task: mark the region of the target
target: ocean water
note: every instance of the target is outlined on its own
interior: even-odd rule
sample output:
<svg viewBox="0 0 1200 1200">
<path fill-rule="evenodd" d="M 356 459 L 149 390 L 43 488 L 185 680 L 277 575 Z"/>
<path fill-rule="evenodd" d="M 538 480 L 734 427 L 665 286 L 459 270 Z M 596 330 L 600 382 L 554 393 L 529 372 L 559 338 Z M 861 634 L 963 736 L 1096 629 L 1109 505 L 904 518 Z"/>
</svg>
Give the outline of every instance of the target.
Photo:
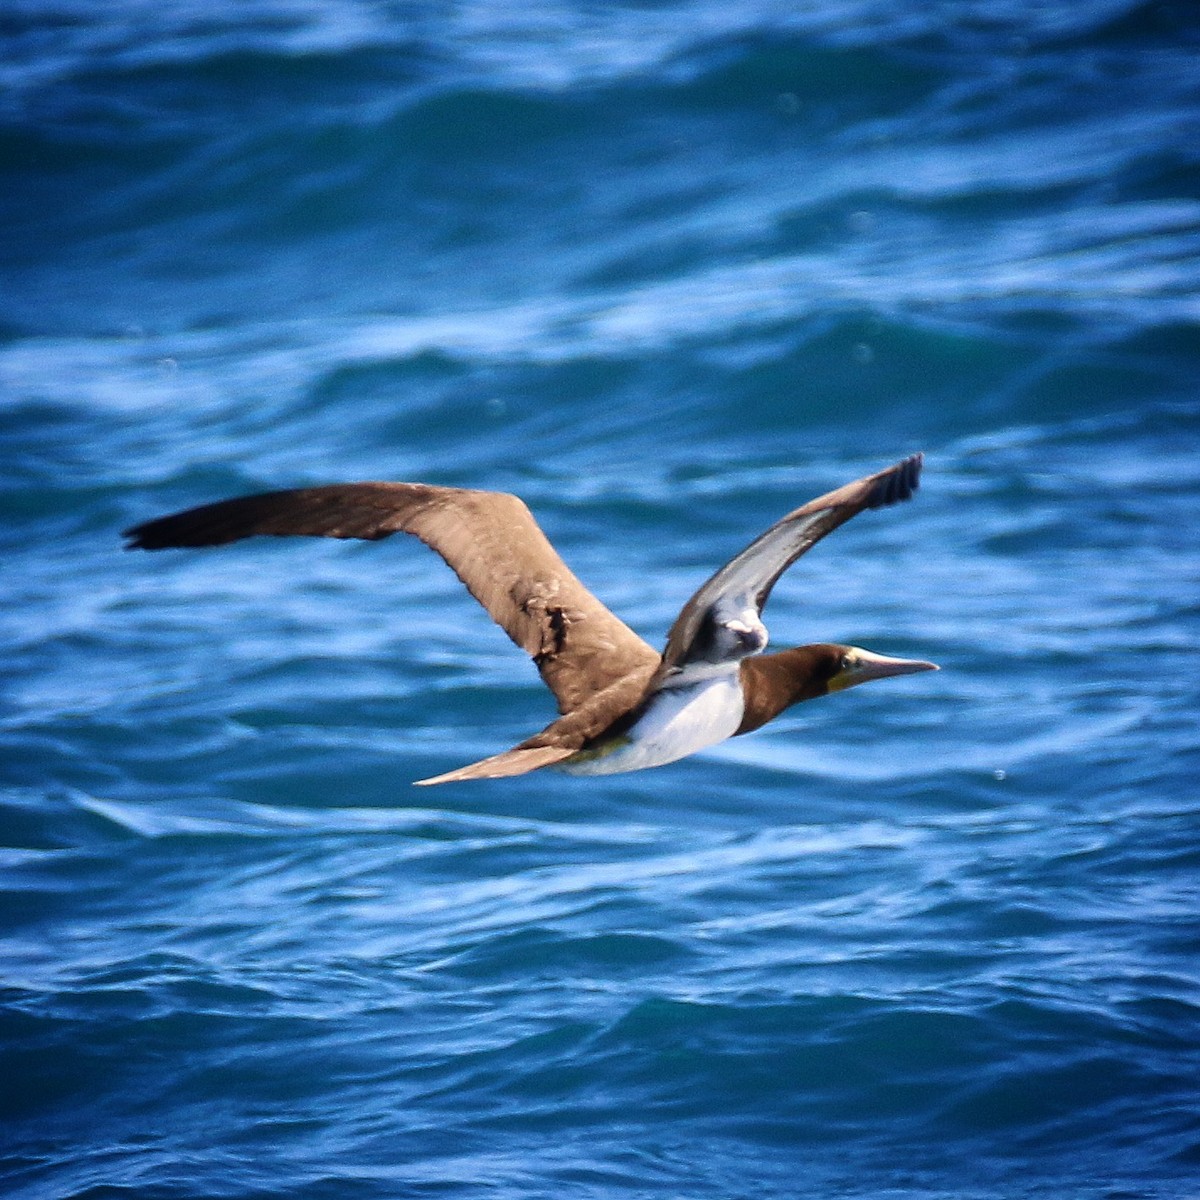
<svg viewBox="0 0 1200 1200">
<path fill-rule="evenodd" d="M 9 0 L 0 23 L 0 1193 L 15 1200 L 875 1198 L 1156 1200 L 1200 1196 L 1200 10 L 1190 3 L 864 0 L 541 4 L 263 0 Z M 541 727 L 554 710 L 532 667 L 419 543 L 253 542 L 206 552 L 122 553 L 119 530 L 172 509 L 250 491 L 348 479 L 405 479 L 518 491 L 581 578 L 654 644 L 703 577 L 787 509 L 920 448 L 928 460 L 915 502 L 857 518 L 785 575 L 765 612 L 775 645 L 831 639 L 938 661 L 944 669 L 805 704 L 758 733 L 657 771 L 594 780 L 553 774 L 417 791 L 410 782 L 502 749 Z"/>
</svg>

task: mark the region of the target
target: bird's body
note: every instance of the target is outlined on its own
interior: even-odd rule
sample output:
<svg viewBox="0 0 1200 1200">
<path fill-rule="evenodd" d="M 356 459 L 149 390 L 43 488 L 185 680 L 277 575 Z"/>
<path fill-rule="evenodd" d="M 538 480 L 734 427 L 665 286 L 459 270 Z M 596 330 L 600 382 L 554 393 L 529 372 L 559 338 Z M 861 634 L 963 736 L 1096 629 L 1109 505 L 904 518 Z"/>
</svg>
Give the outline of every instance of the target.
<svg viewBox="0 0 1200 1200">
<path fill-rule="evenodd" d="M 700 678 L 663 687 L 652 694 L 636 721 L 626 730 L 603 737 L 559 763 L 557 768 L 570 774 L 595 775 L 628 772 L 667 764 L 734 736 L 741 723 L 744 710 L 739 664 L 735 663 L 704 673 Z"/>
<path fill-rule="evenodd" d="M 735 735 L 753 731 L 793 704 L 877 678 L 937 669 L 925 661 L 889 658 L 853 647 L 824 642 L 764 656 L 768 635 L 760 614 L 778 577 L 817 541 L 861 511 L 909 499 L 918 485 L 922 456 L 918 455 L 819 497 L 784 516 L 710 577 L 682 608 L 661 655 L 607 609 L 566 567 L 521 500 L 509 494 L 403 483 L 340 484 L 260 494 L 189 509 L 129 529 L 130 549 L 217 545 L 256 535 L 301 535 L 376 540 L 400 531 L 414 535 L 440 554 L 513 641 L 529 653 L 558 703 L 560 717 L 543 730 L 509 750 L 420 783 L 424 784 L 515 775 L 550 765 L 574 774 L 608 774 L 664 765 Z"/>
</svg>

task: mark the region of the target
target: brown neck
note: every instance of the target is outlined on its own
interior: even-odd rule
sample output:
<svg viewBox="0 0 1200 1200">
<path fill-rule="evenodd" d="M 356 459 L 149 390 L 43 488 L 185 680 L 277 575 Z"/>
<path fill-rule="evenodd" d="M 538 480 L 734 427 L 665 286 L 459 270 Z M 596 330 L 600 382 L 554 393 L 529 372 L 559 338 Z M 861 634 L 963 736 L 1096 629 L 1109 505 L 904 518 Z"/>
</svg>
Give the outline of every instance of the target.
<svg viewBox="0 0 1200 1200">
<path fill-rule="evenodd" d="M 800 646 L 773 654 L 749 657 L 742 661 L 740 671 L 744 702 L 744 716 L 735 736 L 757 729 L 794 704 L 827 694 L 829 679 L 837 672 L 843 647 L 826 644 Z"/>
</svg>

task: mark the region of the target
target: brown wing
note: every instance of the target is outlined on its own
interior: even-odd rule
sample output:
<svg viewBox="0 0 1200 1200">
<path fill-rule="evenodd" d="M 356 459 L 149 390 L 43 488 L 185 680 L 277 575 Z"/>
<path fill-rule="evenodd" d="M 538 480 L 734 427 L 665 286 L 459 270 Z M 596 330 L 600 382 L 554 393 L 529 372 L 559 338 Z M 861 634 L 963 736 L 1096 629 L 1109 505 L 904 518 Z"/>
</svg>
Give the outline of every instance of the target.
<svg viewBox="0 0 1200 1200">
<path fill-rule="evenodd" d="M 128 548 L 200 547 L 222 544 L 257 535 L 300 535 L 377 540 L 398 532 L 411 533 L 438 553 L 514 642 L 531 655 L 564 714 L 574 711 L 596 693 L 631 673 L 653 673 L 660 655 L 596 599 L 565 565 L 522 501 L 514 495 L 416 484 L 375 482 L 333 485 L 260 494 L 207 505 L 153 520 L 127 530 Z"/>
<path fill-rule="evenodd" d="M 752 595 L 760 613 L 776 581 L 790 565 L 823 537 L 865 509 L 881 507 L 909 499 L 917 488 L 924 455 L 916 454 L 884 470 L 851 483 L 816 498 L 783 517 L 707 580 L 684 606 L 669 633 L 661 670 L 665 671 L 684 663 L 708 612 L 725 595 Z"/>
</svg>

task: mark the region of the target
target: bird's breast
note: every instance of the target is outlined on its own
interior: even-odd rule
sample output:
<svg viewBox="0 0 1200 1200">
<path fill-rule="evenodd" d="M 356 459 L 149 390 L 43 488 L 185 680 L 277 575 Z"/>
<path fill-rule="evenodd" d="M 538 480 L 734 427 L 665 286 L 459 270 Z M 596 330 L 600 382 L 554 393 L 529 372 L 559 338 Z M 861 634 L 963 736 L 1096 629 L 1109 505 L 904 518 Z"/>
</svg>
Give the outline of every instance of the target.
<svg viewBox="0 0 1200 1200">
<path fill-rule="evenodd" d="M 743 717 L 743 696 L 737 664 L 732 664 L 730 670 L 691 683 L 664 688 L 653 697 L 635 724 L 620 735 L 591 746 L 559 764 L 559 769 L 572 774 L 589 775 L 629 772 L 669 763 L 724 740 L 736 732 Z"/>
</svg>

